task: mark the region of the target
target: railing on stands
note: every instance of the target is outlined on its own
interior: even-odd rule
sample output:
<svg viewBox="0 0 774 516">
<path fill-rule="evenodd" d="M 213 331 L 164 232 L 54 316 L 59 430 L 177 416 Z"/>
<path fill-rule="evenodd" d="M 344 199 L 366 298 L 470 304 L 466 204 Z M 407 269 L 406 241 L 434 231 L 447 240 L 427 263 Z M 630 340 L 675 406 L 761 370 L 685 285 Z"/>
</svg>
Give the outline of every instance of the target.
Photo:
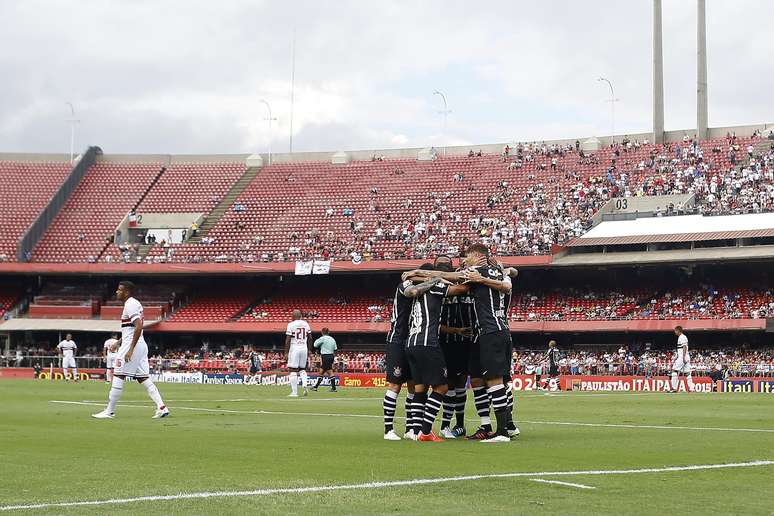
<svg viewBox="0 0 774 516">
<path fill-rule="evenodd" d="M 659 362 L 654 365 L 644 365 L 620 363 L 575 366 L 561 365 L 558 372 L 563 375 L 581 375 L 596 376 L 600 375 L 619 376 L 662 376 L 671 374 L 671 363 Z M 155 371 L 247 372 L 249 365 L 245 359 L 222 359 L 212 358 L 200 359 L 150 358 L 150 368 Z M 7 356 L 0 355 L 0 367 L 33 367 L 37 364 L 44 369 L 61 367 L 61 356 L 36 356 L 11 354 Z M 338 373 L 384 373 L 383 358 L 375 360 L 359 359 L 337 360 L 334 364 L 334 371 Z M 758 362 L 726 364 L 728 375 L 736 377 L 760 377 L 774 375 L 774 363 L 762 361 Z M 76 361 L 78 368 L 105 368 L 105 362 L 102 357 L 92 356 L 77 356 Z M 264 359 L 262 363 L 262 371 L 287 371 L 284 359 Z M 694 365 L 692 372 L 694 376 L 706 376 L 714 369 L 714 364 L 699 363 Z M 513 373 L 518 375 L 535 374 L 535 365 L 526 366 L 516 363 Z M 320 367 L 320 356 L 312 354 L 309 369 L 316 370 Z M 540 373 L 548 374 L 544 367 Z"/>
<path fill-rule="evenodd" d="M 96 146 L 91 146 L 84 154 L 46 206 L 40 213 L 36 219 L 20 238 L 17 247 L 17 261 L 22 262 L 29 261 L 28 257 L 34 247 L 40 240 L 71 194 L 78 186 L 90 167 L 95 161 L 97 156 L 102 154 L 102 150 Z"/>
</svg>

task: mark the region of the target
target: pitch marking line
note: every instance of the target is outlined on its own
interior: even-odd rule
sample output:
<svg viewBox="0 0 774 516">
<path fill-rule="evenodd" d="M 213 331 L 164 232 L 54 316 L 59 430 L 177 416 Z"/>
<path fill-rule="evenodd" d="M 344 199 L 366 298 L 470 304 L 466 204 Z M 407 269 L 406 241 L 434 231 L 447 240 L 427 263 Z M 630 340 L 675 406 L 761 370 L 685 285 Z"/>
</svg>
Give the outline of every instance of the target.
<svg viewBox="0 0 774 516">
<path fill-rule="evenodd" d="M 592 490 L 597 488 L 595 487 L 582 484 L 565 482 L 553 480 L 550 480 L 534 478 L 530 481 L 548 484 L 552 484 L 570 487 L 582 489 Z"/>
<path fill-rule="evenodd" d="M 330 485 L 289 488 L 272 488 L 238 491 L 217 491 L 174 494 L 84 501 L 52 502 L 0 506 L 0 511 L 32 509 L 42 509 L 56 507 L 93 506 L 124 504 L 152 501 L 169 501 L 190 499 L 266 496 L 270 495 L 327 492 L 331 491 L 377 489 L 392 487 L 414 486 L 487 479 L 496 479 L 530 477 L 583 476 L 597 476 L 677 472 L 770 466 L 774 464 L 773 460 L 758 460 L 748 462 L 712 464 L 617 470 L 592 470 L 541 472 L 519 472 L 495 474 L 484 474 L 449 477 L 403 480 L 383 481 L 355 484 Z"/>
<path fill-rule="evenodd" d="M 540 425 L 611 428 L 670 430 L 709 431 L 759 433 L 774 433 L 774 429 L 769 429 L 717 427 L 696 427 L 669 425 L 651 425 L 600 423 L 549 421 L 519 420 L 518 423 Z M 170 406 L 171 410 L 182 410 L 198 412 L 230 413 L 235 414 L 283 415 L 300 416 L 368 418 L 372 419 L 382 419 L 383 415 L 340 413 L 294 412 L 286 411 L 221 409 L 197 407 Z M 69 401 L 65 400 L 49 400 L 50 403 L 63 404 L 97 406 L 105 406 L 104 402 Z M 146 402 L 137 401 L 128 403 L 146 403 L 145 405 L 121 403 L 117 407 L 128 408 L 146 408 L 153 407 Z M 406 419 L 402 416 L 395 416 L 395 419 Z"/>
</svg>

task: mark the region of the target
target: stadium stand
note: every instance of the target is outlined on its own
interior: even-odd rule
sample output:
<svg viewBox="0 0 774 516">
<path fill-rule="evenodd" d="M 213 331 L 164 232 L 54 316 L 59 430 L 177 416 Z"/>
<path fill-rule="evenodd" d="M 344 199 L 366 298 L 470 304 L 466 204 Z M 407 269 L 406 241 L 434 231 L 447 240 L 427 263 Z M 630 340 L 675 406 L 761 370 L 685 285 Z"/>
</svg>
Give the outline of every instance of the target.
<svg viewBox="0 0 774 516">
<path fill-rule="evenodd" d="M 114 230 L 131 209 L 137 205 L 161 172 L 161 164 L 137 164 L 130 167 L 119 164 L 100 162 L 92 166 L 33 251 L 33 260 L 40 262 L 95 262 L 110 244 Z"/>
<path fill-rule="evenodd" d="M 146 259 L 153 262 L 235 262 L 288 261 L 309 257 L 343 259 L 421 258 L 442 252 L 455 254 L 469 241 L 482 240 L 500 255 L 542 255 L 578 236 L 590 227 L 592 215 L 612 197 L 694 193 L 702 214 L 733 214 L 774 210 L 774 152 L 765 140 L 731 137 L 698 142 L 690 140 L 659 145 L 625 139 L 619 144 L 588 154 L 571 145 L 521 144 L 497 154 L 455 156 L 427 161 L 376 158 L 341 165 L 319 162 L 276 163 L 262 168 L 221 217 L 219 212 L 205 240 L 152 248 Z M 34 262 L 136 261 L 136 256 L 106 242 L 130 208 L 157 213 L 198 212 L 208 214 L 245 170 L 244 162 L 170 164 L 131 164 L 102 161 L 93 166 L 33 252 Z M 669 205 L 663 207 L 664 215 L 671 214 Z"/>
<path fill-rule="evenodd" d="M 52 197 L 72 169 L 70 163 L 54 162 L 0 162 L 0 228 L 0 261 L 16 261 L 17 244 L 19 239 Z"/>
<path fill-rule="evenodd" d="M 173 262 L 287 261 L 307 257 L 349 259 L 356 253 L 366 259 L 397 258 L 421 258 L 441 252 L 456 254 L 467 241 L 482 239 L 501 255 L 548 254 L 552 248 L 585 232 L 594 213 L 611 198 L 619 196 L 695 193 L 705 213 L 740 213 L 774 208 L 774 204 L 756 202 L 753 196 L 774 190 L 771 152 L 746 163 L 753 139 L 729 138 L 699 142 L 688 141 L 661 146 L 630 141 L 587 155 L 570 146 L 526 144 L 499 155 L 457 156 L 426 162 L 405 159 L 358 161 L 345 165 L 316 162 L 285 163 L 265 166 L 213 228 L 204 243 L 173 245 Z M 169 260 L 158 249 L 153 255 L 156 259 Z M 664 214 L 671 214 L 669 205 L 663 207 Z"/>
</svg>

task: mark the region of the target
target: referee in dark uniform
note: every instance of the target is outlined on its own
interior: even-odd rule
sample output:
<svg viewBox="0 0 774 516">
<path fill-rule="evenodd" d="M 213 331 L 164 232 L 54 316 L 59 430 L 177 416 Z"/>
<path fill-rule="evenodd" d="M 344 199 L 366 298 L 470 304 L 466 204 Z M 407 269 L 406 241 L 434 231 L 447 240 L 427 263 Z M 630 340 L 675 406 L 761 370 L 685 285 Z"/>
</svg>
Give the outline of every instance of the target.
<svg viewBox="0 0 774 516">
<path fill-rule="evenodd" d="M 324 378 L 326 377 L 330 378 L 331 392 L 336 392 L 336 376 L 332 374 L 335 352 L 337 349 L 337 343 L 329 334 L 329 329 L 325 327 L 321 329 L 322 336 L 313 343 L 314 347 L 320 351 L 321 357 L 321 371 L 313 390 L 317 391 Z"/>
</svg>

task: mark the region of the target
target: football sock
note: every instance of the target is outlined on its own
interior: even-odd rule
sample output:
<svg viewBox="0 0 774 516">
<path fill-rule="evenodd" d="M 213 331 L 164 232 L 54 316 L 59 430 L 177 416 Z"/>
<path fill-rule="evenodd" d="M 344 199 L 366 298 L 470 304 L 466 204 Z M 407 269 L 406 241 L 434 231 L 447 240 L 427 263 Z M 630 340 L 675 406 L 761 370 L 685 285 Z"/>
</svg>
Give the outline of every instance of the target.
<svg viewBox="0 0 774 516">
<path fill-rule="evenodd" d="M 413 405 L 414 393 L 408 393 L 404 402 L 406 418 L 406 432 L 412 431 L 414 427 L 413 410 Z"/>
<path fill-rule="evenodd" d="M 323 380 L 324 376 L 322 375 L 321 375 L 317 377 L 316 383 L 314 387 L 316 390 L 320 386 Z"/>
<path fill-rule="evenodd" d="M 336 375 L 332 375 L 329 377 L 330 379 L 331 390 L 334 391 L 336 390 L 337 378 L 337 376 Z"/>
<path fill-rule="evenodd" d="M 300 374 L 301 387 L 305 390 L 307 389 L 307 384 L 308 376 L 306 370 L 302 370 L 301 369 Z"/>
<path fill-rule="evenodd" d="M 444 395 L 434 391 L 427 397 L 422 424 L 422 432 L 426 435 L 432 432 L 433 424 L 442 406 L 444 399 Z"/>
<path fill-rule="evenodd" d="M 159 410 L 166 408 L 164 404 L 158 389 L 155 385 L 150 378 L 141 383 L 145 388 L 149 396 L 156 404 Z"/>
<path fill-rule="evenodd" d="M 514 397 L 512 390 L 506 388 L 506 401 L 507 399 L 506 408 L 507 420 L 510 424 L 513 420 Z"/>
<path fill-rule="evenodd" d="M 297 395 L 298 391 L 298 373 L 296 372 L 291 372 L 289 376 L 290 380 L 291 392 L 292 394 Z"/>
<path fill-rule="evenodd" d="M 464 420 L 465 412 L 465 408 L 467 397 L 467 392 L 464 388 L 462 389 L 457 389 L 456 392 L 457 393 L 456 398 L 455 410 L 456 426 L 460 428 L 464 428 L 465 424 Z"/>
<path fill-rule="evenodd" d="M 671 388 L 674 392 L 678 389 L 679 381 L 678 374 L 677 370 L 672 372 L 671 383 Z"/>
<path fill-rule="evenodd" d="M 385 393 L 383 401 L 383 408 L 384 420 L 385 434 L 394 429 L 394 418 L 397 406 L 398 393 L 388 390 Z"/>
<path fill-rule="evenodd" d="M 78 373 L 76 368 L 73 368 L 72 370 L 73 380 L 76 381 L 78 380 Z"/>
<path fill-rule="evenodd" d="M 415 393 L 414 396 L 413 406 L 414 420 L 414 429 L 417 434 L 422 430 L 425 407 L 428 397 L 427 393 Z"/>
<path fill-rule="evenodd" d="M 109 392 L 109 399 L 106 411 L 110 413 L 114 413 L 117 402 L 120 400 L 122 394 L 125 381 L 121 378 L 114 376 L 111 384 L 111 388 Z"/>
<path fill-rule="evenodd" d="M 450 422 L 454 413 L 456 402 L 456 390 L 450 388 L 443 397 L 443 412 L 441 426 L 442 429 L 450 426 Z"/>
<path fill-rule="evenodd" d="M 485 387 L 478 387 L 473 389 L 474 397 L 474 402 L 478 416 L 480 416 L 481 426 L 484 430 L 491 431 L 492 426 L 491 424 L 490 411 L 489 407 L 490 401 L 489 396 Z"/>
<path fill-rule="evenodd" d="M 692 373 L 688 372 L 686 376 L 686 378 L 688 386 L 688 391 L 693 392 L 695 388 L 694 385 L 692 378 Z"/>
<path fill-rule="evenodd" d="M 497 435 L 507 435 L 507 396 L 505 387 L 502 385 L 495 385 L 487 388 L 487 391 L 492 401 L 492 406 L 494 410 L 497 421 Z"/>
</svg>

